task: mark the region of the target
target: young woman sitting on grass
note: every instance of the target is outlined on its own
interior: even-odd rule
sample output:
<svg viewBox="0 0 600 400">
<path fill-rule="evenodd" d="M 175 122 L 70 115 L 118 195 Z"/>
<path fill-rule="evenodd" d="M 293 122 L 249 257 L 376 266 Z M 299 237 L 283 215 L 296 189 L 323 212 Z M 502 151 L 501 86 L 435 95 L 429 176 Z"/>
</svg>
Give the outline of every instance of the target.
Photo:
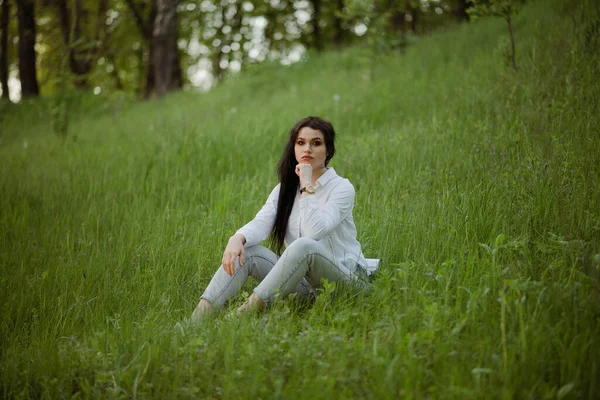
<svg viewBox="0 0 600 400">
<path fill-rule="evenodd" d="M 334 128 L 329 122 L 317 117 L 307 117 L 296 123 L 291 130 L 289 138 L 278 167 L 279 184 L 273 189 L 264 205 L 255 218 L 240 229 L 230 238 L 223 254 L 222 263 L 206 289 L 192 315 L 192 320 L 197 321 L 223 307 L 227 300 L 237 295 L 247 278 L 251 276 L 260 282 L 248 299 L 237 311 L 241 312 L 261 310 L 276 298 L 296 293 L 299 298 L 310 298 L 314 290 L 322 287 L 322 279 L 352 283 L 363 283 L 366 278 L 365 268 L 367 264 L 356 236 L 356 227 L 352 215 L 355 193 L 352 184 L 327 166 L 335 152 L 334 140 L 335 136 Z M 286 245 L 286 249 L 280 257 L 259 243 L 270 236 L 278 252 Z"/>
</svg>

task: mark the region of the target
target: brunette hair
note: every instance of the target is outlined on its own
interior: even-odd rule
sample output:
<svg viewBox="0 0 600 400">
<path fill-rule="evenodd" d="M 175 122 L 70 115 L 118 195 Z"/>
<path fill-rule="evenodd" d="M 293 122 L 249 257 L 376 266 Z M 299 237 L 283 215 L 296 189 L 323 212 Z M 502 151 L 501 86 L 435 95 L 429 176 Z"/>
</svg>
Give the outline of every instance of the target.
<svg viewBox="0 0 600 400">
<path fill-rule="evenodd" d="M 298 121 L 291 129 L 289 135 L 289 139 L 285 147 L 281 158 L 279 162 L 277 171 L 280 183 L 280 189 L 275 222 L 270 236 L 276 251 L 280 254 L 283 246 L 287 227 L 297 193 L 299 184 L 299 178 L 294 171 L 298 163 L 295 156 L 295 143 L 299 132 L 302 128 L 307 127 L 319 131 L 323 134 L 327 153 L 325 163 L 326 166 L 334 155 L 335 151 L 334 138 L 335 140 L 335 132 L 332 124 L 322 118 L 309 116 Z"/>
</svg>

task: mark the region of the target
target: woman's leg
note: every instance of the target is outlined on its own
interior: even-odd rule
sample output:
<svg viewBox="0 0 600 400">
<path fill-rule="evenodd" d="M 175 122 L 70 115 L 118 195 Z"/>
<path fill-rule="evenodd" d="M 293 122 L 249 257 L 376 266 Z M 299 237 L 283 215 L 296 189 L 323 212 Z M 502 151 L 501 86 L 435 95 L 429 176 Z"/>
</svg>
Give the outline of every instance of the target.
<svg viewBox="0 0 600 400">
<path fill-rule="evenodd" d="M 251 276 L 259 282 L 265 278 L 277 262 L 277 255 L 262 245 L 258 245 L 245 248 L 245 257 L 243 266 L 240 267 L 239 260 L 236 259 L 234 273 L 231 277 L 226 273 L 222 266 L 219 267 L 208 286 L 201 297 L 201 301 L 197 309 L 214 311 L 208 308 L 207 302 L 215 309 L 220 310 L 228 300 L 237 295 L 248 277 Z M 299 281 L 294 289 L 301 298 L 310 295 L 310 288 L 306 281 Z M 195 310 L 194 314 L 198 314 Z"/>
<path fill-rule="evenodd" d="M 314 290 L 322 286 L 322 279 L 332 282 L 337 281 L 352 282 L 355 278 L 354 274 L 335 259 L 331 253 L 324 245 L 313 239 L 304 237 L 296 240 L 289 246 L 268 274 L 253 291 L 264 303 L 268 303 L 278 296 L 284 297 L 293 292 L 295 287 L 305 278 Z"/>
</svg>

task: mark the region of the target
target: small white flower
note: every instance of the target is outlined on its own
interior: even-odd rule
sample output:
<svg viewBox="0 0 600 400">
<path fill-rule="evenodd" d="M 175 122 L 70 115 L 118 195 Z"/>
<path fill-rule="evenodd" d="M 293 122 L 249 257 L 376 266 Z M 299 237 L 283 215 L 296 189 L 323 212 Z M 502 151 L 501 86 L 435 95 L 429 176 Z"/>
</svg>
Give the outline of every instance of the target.
<svg viewBox="0 0 600 400">
<path fill-rule="evenodd" d="M 28 142 L 26 141 L 23 142 L 23 147 L 24 149 L 28 148 Z"/>
<path fill-rule="evenodd" d="M 336 102 L 340 100 L 340 96 L 338 94 L 334 94 L 333 96 L 333 100 L 336 101 Z"/>
</svg>

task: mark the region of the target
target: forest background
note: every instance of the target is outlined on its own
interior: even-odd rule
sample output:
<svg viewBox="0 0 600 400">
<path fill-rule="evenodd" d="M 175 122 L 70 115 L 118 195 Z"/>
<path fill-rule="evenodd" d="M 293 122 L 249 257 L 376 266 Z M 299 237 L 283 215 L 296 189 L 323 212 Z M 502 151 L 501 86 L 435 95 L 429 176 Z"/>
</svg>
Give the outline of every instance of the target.
<svg viewBox="0 0 600 400">
<path fill-rule="evenodd" d="M 0 30 L 2 47 L 0 54 L 0 76 L 3 98 L 9 98 L 11 89 L 14 97 L 51 94 L 74 87 L 97 93 L 119 91 L 132 92 L 147 98 L 161 95 L 170 90 L 193 87 L 208 88 L 249 66 L 267 60 L 277 60 L 286 65 L 300 60 L 306 52 L 346 47 L 355 43 L 369 41 L 373 46 L 395 48 L 406 46 L 414 36 L 423 35 L 451 22 L 469 21 L 468 7 L 474 5 L 466 0 L 412 1 L 380 0 L 271 0 L 267 1 L 219 0 L 32 0 L 1 0 Z"/>
</svg>

